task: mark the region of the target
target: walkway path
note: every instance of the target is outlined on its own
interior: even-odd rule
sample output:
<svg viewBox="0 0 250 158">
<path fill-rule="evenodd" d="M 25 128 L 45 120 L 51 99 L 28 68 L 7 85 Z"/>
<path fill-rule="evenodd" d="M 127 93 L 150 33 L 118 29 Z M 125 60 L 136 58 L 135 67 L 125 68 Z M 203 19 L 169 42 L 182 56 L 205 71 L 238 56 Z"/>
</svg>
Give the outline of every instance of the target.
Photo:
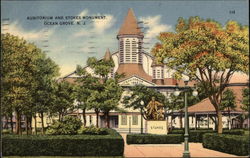
<svg viewBox="0 0 250 158">
<path fill-rule="evenodd" d="M 182 157 L 182 155 L 184 148 L 184 144 L 166 144 L 158 145 L 160 144 L 152 145 L 154 144 L 146 145 L 128 145 L 125 143 L 125 149 L 124 154 L 126 158 L 139 157 Z M 207 149 L 202 147 L 202 143 L 189 143 L 189 145 L 191 157 L 237 157 L 239 156 L 224 153 L 212 150 Z M 125 142 L 126 142 L 126 134 L 121 134 L 123 137 Z"/>
</svg>

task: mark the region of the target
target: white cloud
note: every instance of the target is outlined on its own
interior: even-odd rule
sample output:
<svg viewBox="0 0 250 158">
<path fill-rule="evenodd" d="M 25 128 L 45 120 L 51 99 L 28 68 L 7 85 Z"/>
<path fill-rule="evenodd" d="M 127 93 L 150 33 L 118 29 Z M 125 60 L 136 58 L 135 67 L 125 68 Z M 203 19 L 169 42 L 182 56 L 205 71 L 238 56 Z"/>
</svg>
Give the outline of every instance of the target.
<svg viewBox="0 0 250 158">
<path fill-rule="evenodd" d="M 148 31 L 147 29 L 146 32 L 145 37 L 148 38 L 156 38 L 157 34 L 158 36 L 160 32 L 172 31 L 172 27 L 170 25 L 164 24 L 161 23 L 161 15 L 157 15 L 155 16 L 151 16 L 138 18 L 145 23 L 148 23 L 144 25 L 146 26 L 144 27 L 148 27 Z"/>
<path fill-rule="evenodd" d="M 88 13 L 88 9 L 83 10 L 80 14 L 79 12 L 78 16 L 86 16 Z"/>
<path fill-rule="evenodd" d="M 87 26 L 80 31 L 79 31 L 74 34 L 73 33 L 73 37 L 77 37 L 90 36 L 103 34 L 107 30 L 113 26 L 116 20 L 113 15 L 107 14 L 102 15 L 100 14 L 89 14 L 90 17 L 91 16 L 105 16 L 105 19 L 94 19 L 93 21 L 89 22 L 87 22 Z M 77 16 L 84 16 L 88 15 L 88 10 L 84 10 Z"/>
<path fill-rule="evenodd" d="M 18 36 L 25 39 L 26 40 L 37 40 L 43 38 L 45 34 L 49 37 L 50 36 L 54 33 L 54 30 L 50 29 L 50 30 L 43 28 L 45 29 L 37 30 L 28 30 L 30 31 L 25 30 L 22 28 L 21 28 L 19 23 L 17 22 L 19 21 L 16 21 L 14 22 L 9 25 L 8 24 L 8 28 L 6 27 L 7 28 L 2 28 L 2 32 L 6 33 L 10 33 L 10 34 Z"/>
<path fill-rule="evenodd" d="M 116 20 L 115 19 L 113 16 L 114 15 L 105 15 L 105 19 L 98 19 L 94 20 L 94 24 L 92 25 L 94 25 L 93 32 L 97 32 L 95 33 L 100 34 L 104 32 L 111 27 L 112 27 Z"/>
</svg>

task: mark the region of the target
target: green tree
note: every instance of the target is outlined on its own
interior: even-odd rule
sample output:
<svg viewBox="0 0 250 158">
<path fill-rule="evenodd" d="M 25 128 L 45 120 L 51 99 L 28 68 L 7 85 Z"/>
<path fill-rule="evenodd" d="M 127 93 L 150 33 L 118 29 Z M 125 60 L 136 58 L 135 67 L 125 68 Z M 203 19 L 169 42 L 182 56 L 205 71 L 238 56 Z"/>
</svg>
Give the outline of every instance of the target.
<svg viewBox="0 0 250 158">
<path fill-rule="evenodd" d="M 56 82 L 55 89 L 55 97 L 53 101 L 52 106 L 50 106 L 50 110 L 49 111 L 54 114 L 58 114 L 60 122 L 61 121 L 62 121 L 64 117 L 68 112 L 73 110 L 74 108 L 74 102 L 75 98 L 74 93 L 74 86 L 70 83 L 64 80 Z"/>
<path fill-rule="evenodd" d="M 235 96 L 232 90 L 230 89 L 226 89 L 223 93 L 222 95 L 221 104 L 220 106 L 221 110 L 227 110 L 229 119 L 228 118 L 229 129 L 231 129 L 231 116 L 230 112 L 231 110 L 235 110 L 236 106 Z"/>
<path fill-rule="evenodd" d="M 82 76 L 78 78 L 77 78 L 76 82 L 77 84 L 75 87 L 75 91 L 76 99 L 78 106 L 77 108 L 82 110 L 82 111 L 84 126 L 86 126 L 86 116 L 85 114 L 86 110 L 93 108 L 95 111 L 97 119 L 96 121 L 96 125 L 98 128 L 99 117 L 99 113 L 100 111 L 96 102 L 95 104 L 94 101 L 89 101 L 91 100 L 90 97 L 92 93 L 94 93 L 97 88 L 97 85 L 99 81 L 97 77 L 92 76 L 91 74 L 87 73 L 85 69 L 78 65 L 76 71 L 77 75 Z"/>
<path fill-rule="evenodd" d="M 72 116 L 64 116 L 66 117 L 62 120 L 58 120 L 53 122 L 51 126 L 50 126 L 46 132 L 46 134 L 53 135 L 73 135 L 77 134 L 77 133 L 80 128 L 82 124 L 81 120 L 78 118 L 76 118 Z"/>
<path fill-rule="evenodd" d="M 101 97 L 102 103 L 100 107 L 101 111 L 103 111 L 105 118 L 105 123 L 107 128 L 111 128 L 110 127 L 109 121 L 110 123 L 109 113 L 111 110 L 122 111 L 124 110 L 122 108 L 118 106 L 119 102 L 120 101 L 123 90 L 121 86 L 119 86 L 118 82 L 116 79 L 110 78 L 104 83 L 104 90 L 99 93 L 99 94 Z"/>
<path fill-rule="evenodd" d="M 207 92 L 210 100 L 216 110 L 218 121 L 218 133 L 222 133 L 222 114 L 220 109 L 222 94 L 233 74 L 237 71 L 248 73 L 249 69 L 249 60 L 248 55 L 249 49 L 248 26 L 242 26 L 238 23 L 234 21 L 228 21 L 225 26 L 223 26 L 217 22 L 209 19 L 207 20 L 200 19 L 199 17 L 190 17 L 187 21 L 180 17 L 176 26 L 176 32 L 167 32 L 161 33 L 158 37 L 159 41 L 152 50 L 152 52 L 161 63 L 165 60 L 167 66 L 176 70 L 175 75 L 176 78 L 180 78 L 182 74 L 187 74 L 190 78 L 199 82 Z"/>
<path fill-rule="evenodd" d="M 248 117 L 249 119 L 249 87 L 246 88 L 245 87 L 242 91 L 242 98 L 243 96 L 241 103 L 242 103 L 241 108 L 241 109 L 245 111 L 246 112 L 244 112 L 238 116 L 237 115 L 237 119 L 238 119 L 240 123 L 240 127 L 243 128 L 244 119 L 245 121 Z"/>
<path fill-rule="evenodd" d="M 249 87 L 245 88 L 242 90 L 242 95 L 243 97 L 241 103 L 242 101 L 242 104 L 241 109 L 247 112 L 249 112 Z"/>
<path fill-rule="evenodd" d="M 115 73 L 114 78 L 110 77 L 112 70 L 114 67 L 114 63 L 112 59 L 107 59 L 97 60 L 96 58 L 92 57 L 87 60 L 87 65 L 93 70 L 95 75 L 91 76 L 93 77 L 88 77 L 89 81 L 93 83 L 89 84 L 93 87 L 89 89 L 91 90 L 91 92 L 87 100 L 87 104 L 90 108 L 95 110 L 98 119 L 99 112 L 102 111 L 104 114 L 106 127 L 109 127 L 109 112 L 112 110 L 121 110 L 118 106 L 119 101 L 122 93 L 122 89 L 118 84 L 118 79 L 122 76 Z M 98 121 L 97 123 L 97 128 L 98 126 Z"/>
<path fill-rule="evenodd" d="M 2 81 L 3 85 L 1 98 L 4 104 L 3 106 L 8 106 L 15 112 L 16 120 L 16 133 L 21 135 L 21 115 L 25 115 L 27 116 L 31 113 L 32 105 L 32 91 L 34 80 L 34 74 L 36 66 L 36 62 L 39 57 L 41 50 L 34 45 L 26 42 L 25 40 L 9 34 L 1 34 L 2 56 L 3 54 L 2 61 L 2 72 L 1 70 L 2 77 Z"/>
<path fill-rule="evenodd" d="M 44 126 L 44 114 L 49 112 L 50 105 L 51 106 L 53 106 L 53 102 L 55 98 L 55 79 L 59 74 L 59 69 L 57 65 L 49 58 L 46 57 L 43 53 L 37 62 L 36 61 L 37 67 L 34 78 L 35 78 L 33 93 L 33 102 L 34 106 L 33 111 L 33 115 L 35 122 L 35 133 L 37 133 L 37 124 L 36 119 L 37 115 L 35 114 L 38 114 L 41 119 L 42 129 L 42 133 L 44 134 L 45 133 Z"/>
<path fill-rule="evenodd" d="M 141 111 L 141 115 L 142 115 L 145 120 L 146 118 L 146 113 L 145 108 L 151 100 L 152 97 L 155 97 L 156 100 L 162 103 L 165 103 L 166 101 L 166 99 L 164 95 L 154 89 L 148 88 L 146 86 L 142 85 L 137 85 L 133 87 L 132 87 L 129 89 L 131 93 L 131 94 L 128 95 L 123 97 L 122 100 L 122 102 L 126 108 L 140 109 Z M 141 101 L 145 102 L 144 103 L 144 105 L 141 105 Z M 164 104 L 165 106 L 167 105 L 165 104 Z"/>
<path fill-rule="evenodd" d="M 3 106 L 5 110 L 7 115 L 11 118 L 14 111 L 17 119 L 16 132 L 21 135 L 21 116 L 25 116 L 26 122 L 26 133 L 31 132 L 31 126 L 32 116 L 34 116 L 38 109 L 37 108 L 41 108 L 48 95 L 46 96 L 40 95 L 40 92 L 43 91 L 43 93 L 49 93 L 50 89 L 45 90 L 45 82 L 51 82 L 51 80 L 58 75 L 58 68 L 56 64 L 43 53 L 41 49 L 37 48 L 34 44 L 28 43 L 23 39 L 20 39 L 16 36 L 8 34 L 2 34 L 1 42 L 3 58 L 2 59 L 3 66 L 1 70 L 3 84 L 2 89 L 2 93 L 1 98 L 4 104 Z"/>
</svg>

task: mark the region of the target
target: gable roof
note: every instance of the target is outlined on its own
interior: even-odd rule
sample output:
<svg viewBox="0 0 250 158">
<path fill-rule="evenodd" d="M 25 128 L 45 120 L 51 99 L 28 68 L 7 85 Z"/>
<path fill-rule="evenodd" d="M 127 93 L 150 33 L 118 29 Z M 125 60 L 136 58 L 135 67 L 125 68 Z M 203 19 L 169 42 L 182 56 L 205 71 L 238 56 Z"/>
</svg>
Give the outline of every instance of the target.
<svg viewBox="0 0 250 158">
<path fill-rule="evenodd" d="M 136 64 L 130 63 L 128 64 L 119 64 L 119 66 L 116 72 L 119 74 L 123 74 L 124 72 L 125 77 L 123 79 L 129 78 L 130 77 L 134 75 L 138 76 L 145 79 L 146 80 L 150 82 L 152 82 L 152 76 L 148 75 L 144 70 L 142 65 L 140 64 Z"/>
<path fill-rule="evenodd" d="M 119 83 L 121 83 L 132 78 L 134 78 L 134 77 L 139 79 L 147 83 L 152 85 L 152 86 L 156 84 L 152 82 L 144 79 L 144 78 L 141 77 L 136 75 L 131 75 L 133 76 L 126 77 L 119 80 Z"/>
<path fill-rule="evenodd" d="M 188 112 L 215 112 L 215 108 L 214 107 L 210 101 L 209 98 L 207 98 L 198 103 L 189 107 L 188 108 Z M 243 84 L 244 85 L 228 85 L 230 86 L 225 89 L 231 89 L 233 91 L 236 98 L 236 106 L 235 110 L 231 110 L 234 111 L 243 112 L 243 111 L 240 107 L 242 106 L 241 102 L 242 98 L 242 90 L 247 87 L 247 86 Z"/>
</svg>

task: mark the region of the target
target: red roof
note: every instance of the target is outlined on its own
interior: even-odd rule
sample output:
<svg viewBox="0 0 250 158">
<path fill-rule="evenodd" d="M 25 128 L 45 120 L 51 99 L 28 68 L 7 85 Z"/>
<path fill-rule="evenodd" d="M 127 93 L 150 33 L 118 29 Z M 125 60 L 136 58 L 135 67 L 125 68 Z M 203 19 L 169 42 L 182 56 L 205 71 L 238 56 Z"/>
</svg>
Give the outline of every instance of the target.
<svg viewBox="0 0 250 158">
<path fill-rule="evenodd" d="M 136 75 L 148 81 L 152 82 L 152 77 L 147 74 L 144 70 L 142 65 L 140 64 L 136 64 L 131 63 L 127 64 L 119 64 L 119 66 L 116 72 L 119 74 L 120 74 L 124 73 L 125 75 L 126 76 L 122 79 L 127 78 L 128 78 L 134 75 Z"/>
<path fill-rule="evenodd" d="M 209 98 L 207 98 L 198 103 L 194 105 L 189 107 L 188 110 L 190 112 L 215 112 L 215 108 L 214 107 L 210 101 Z M 234 92 L 236 99 L 236 106 L 235 110 L 232 111 L 237 111 L 241 112 L 243 111 L 240 107 L 243 105 L 241 104 L 242 98 L 242 89 L 246 88 L 248 86 L 229 86 L 231 87 L 227 87 L 226 89 L 230 89 Z"/>
<path fill-rule="evenodd" d="M 126 16 L 120 29 L 118 35 L 142 35 L 142 33 L 137 23 L 137 22 L 136 18 L 132 9 L 130 8 L 128 11 L 127 16 Z"/>
</svg>

